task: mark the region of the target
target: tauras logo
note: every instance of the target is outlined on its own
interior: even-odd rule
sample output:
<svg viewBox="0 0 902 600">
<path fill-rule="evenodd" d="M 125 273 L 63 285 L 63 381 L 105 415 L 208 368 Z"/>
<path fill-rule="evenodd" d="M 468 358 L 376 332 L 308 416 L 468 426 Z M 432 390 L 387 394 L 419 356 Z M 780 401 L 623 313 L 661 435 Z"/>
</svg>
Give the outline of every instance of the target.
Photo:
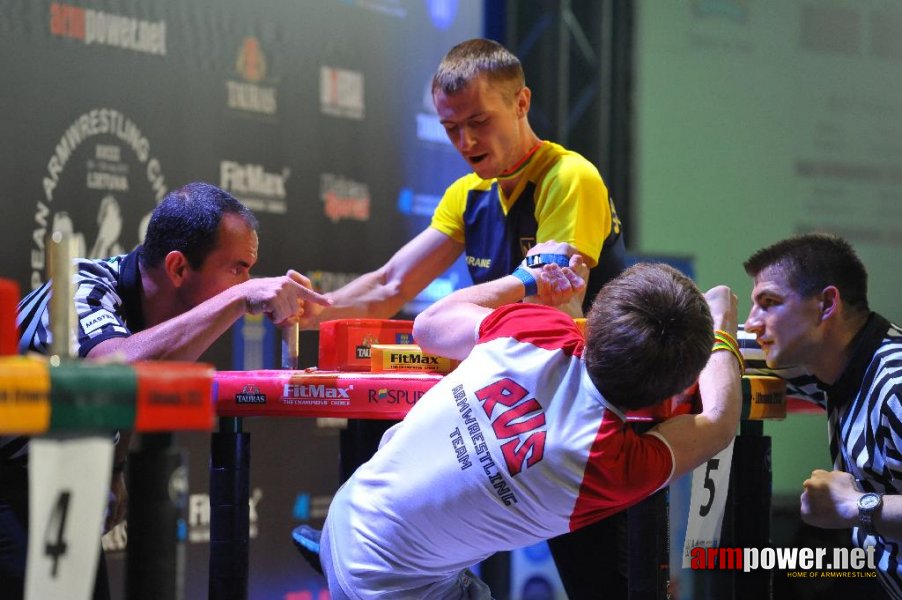
<svg viewBox="0 0 902 600">
<path fill-rule="evenodd" d="M 326 386 L 322 384 L 285 384 L 283 390 L 283 398 L 312 399 L 350 399 L 349 392 L 354 386 L 344 387 L 336 387 Z"/>
<path fill-rule="evenodd" d="M 260 84 L 265 78 L 267 74 L 267 61 L 258 39 L 252 36 L 247 36 L 242 42 L 235 64 L 237 72 L 245 81 L 226 80 L 227 106 L 232 109 L 269 116 L 276 115 L 278 107 L 276 88 Z"/>
<path fill-rule="evenodd" d="M 266 398 L 265 394 L 261 393 L 258 387 L 252 384 L 249 384 L 244 386 L 241 392 L 235 395 L 235 400 L 237 404 L 266 404 Z"/>
</svg>

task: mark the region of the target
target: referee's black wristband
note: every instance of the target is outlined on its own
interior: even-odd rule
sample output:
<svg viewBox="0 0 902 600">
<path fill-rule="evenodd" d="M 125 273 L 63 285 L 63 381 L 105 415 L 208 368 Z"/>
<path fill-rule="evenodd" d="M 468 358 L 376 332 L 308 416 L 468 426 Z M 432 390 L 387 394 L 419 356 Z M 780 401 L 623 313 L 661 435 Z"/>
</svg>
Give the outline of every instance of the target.
<svg viewBox="0 0 902 600">
<path fill-rule="evenodd" d="M 524 257 L 523 265 L 532 268 L 537 268 L 547 264 L 556 264 L 561 267 L 568 267 L 570 261 L 568 256 L 561 254 L 545 254 L 541 253 Z"/>
</svg>

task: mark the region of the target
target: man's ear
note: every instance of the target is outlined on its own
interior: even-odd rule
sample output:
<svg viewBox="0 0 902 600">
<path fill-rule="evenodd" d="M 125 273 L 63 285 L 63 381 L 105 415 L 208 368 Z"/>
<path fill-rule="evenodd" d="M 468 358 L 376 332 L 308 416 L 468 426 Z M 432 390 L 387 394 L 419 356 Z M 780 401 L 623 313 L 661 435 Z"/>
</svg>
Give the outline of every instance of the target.
<svg viewBox="0 0 902 600">
<path fill-rule="evenodd" d="M 164 260 L 164 266 L 167 277 L 175 288 L 180 287 L 184 281 L 190 266 L 186 257 L 181 251 L 173 250 L 168 253 Z"/>
<path fill-rule="evenodd" d="M 521 118 L 526 116 L 529 112 L 531 101 L 531 90 L 525 86 L 518 91 L 516 99 L 517 116 Z"/>
<path fill-rule="evenodd" d="M 840 307 L 842 303 L 840 292 L 835 286 L 830 285 L 823 289 L 821 293 L 820 309 L 822 322 L 823 321 L 839 314 Z"/>
</svg>

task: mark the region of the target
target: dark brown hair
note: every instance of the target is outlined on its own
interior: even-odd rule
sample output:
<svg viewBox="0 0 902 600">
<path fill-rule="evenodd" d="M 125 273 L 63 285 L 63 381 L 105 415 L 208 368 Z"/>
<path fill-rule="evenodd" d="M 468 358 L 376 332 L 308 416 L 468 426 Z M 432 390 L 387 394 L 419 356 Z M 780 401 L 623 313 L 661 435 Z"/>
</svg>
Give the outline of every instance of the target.
<svg viewBox="0 0 902 600">
<path fill-rule="evenodd" d="M 713 323 L 707 302 L 693 282 L 674 268 L 663 264 L 641 263 L 629 268 L 602 288 L 587 315 L 587 342 L 584 354 L 589 376 L 606 399 L 619 408 L 631 410 L 653 405 L 687 388 L 695 381 L 709 359 L 713 343 Z"/>
<path fill-rule="evenodd" d="M 759 250 L 743 263 L 748 275 L 755 278 L 765 269 L 774 267 L 784 276 L 790 288 L 805 299 L 819 293 L 828 286 L 836 286 L 844 302 L 853 312 L 866 313 L 870 312 L 867 296 L 867 271 L 850 244 L 839 236 L 827 233 L 808 233 L 783 240 Z"/>
</svg>

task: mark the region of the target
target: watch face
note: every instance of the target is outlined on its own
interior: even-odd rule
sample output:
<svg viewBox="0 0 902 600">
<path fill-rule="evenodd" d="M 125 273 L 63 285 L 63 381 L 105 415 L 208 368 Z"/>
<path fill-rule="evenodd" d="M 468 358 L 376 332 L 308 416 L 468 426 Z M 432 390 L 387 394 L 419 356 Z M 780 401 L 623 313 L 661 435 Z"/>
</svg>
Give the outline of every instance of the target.
<svg viewBox="0 0 902 600">
<path fill-rule="evenodd" d="M 880 496 L 876 494 L 872 493 L 867 493 L 860 498 L 859 503 L 860 508 L 867 510 L 876 508 L 880 503 Z"/>
</svg>

